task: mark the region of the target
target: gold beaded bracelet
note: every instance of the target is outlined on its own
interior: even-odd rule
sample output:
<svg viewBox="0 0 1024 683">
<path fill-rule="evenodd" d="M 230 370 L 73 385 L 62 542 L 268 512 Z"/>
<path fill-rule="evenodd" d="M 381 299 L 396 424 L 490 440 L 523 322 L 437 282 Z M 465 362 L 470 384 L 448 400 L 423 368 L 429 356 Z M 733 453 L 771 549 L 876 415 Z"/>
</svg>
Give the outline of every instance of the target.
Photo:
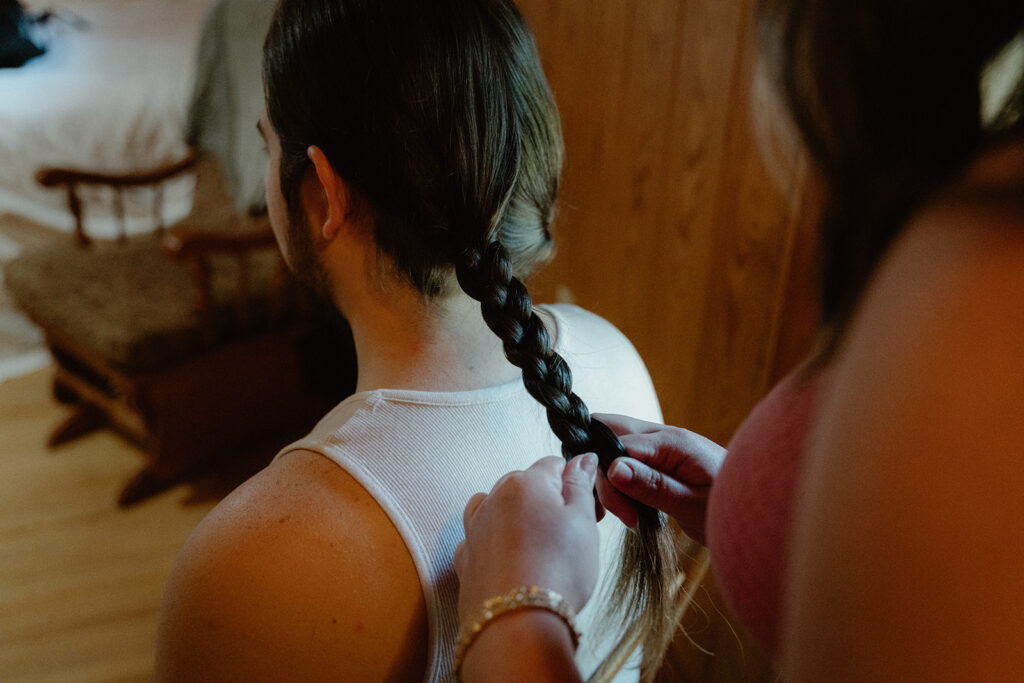
<svg viewBox="0 0 1024 683">
<path fill-rule="evenodd" d="M 489 599 L 463 623 L 455 649 L 453 673 L 456 680 L 460 680 L 460 671 L 467 650 L 487 625 L 499 616 L 517 610 L 529 608 L 542 609 L 553 613 L 562 619 L 569 628 L 574 649 L 578 646 L 580 635 L 575 628 L 575 612 L 561 595 L 554 591 L 533 586 L 521 586 L 501 595 Z"/>
</svg>

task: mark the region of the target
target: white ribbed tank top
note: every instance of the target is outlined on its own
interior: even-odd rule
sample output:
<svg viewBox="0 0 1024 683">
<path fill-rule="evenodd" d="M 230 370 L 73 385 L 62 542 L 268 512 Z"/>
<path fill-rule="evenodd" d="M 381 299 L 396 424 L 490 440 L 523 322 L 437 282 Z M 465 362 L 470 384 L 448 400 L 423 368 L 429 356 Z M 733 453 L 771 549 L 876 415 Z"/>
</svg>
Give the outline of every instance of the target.
<svg viewBox="0 0 1024 683">
<path fill-rule="evenodd" d="M 498 478 L 511 470 L 524 469 L 541 457 L 560 454 L 560 444 L 549 428 L 543 408 L 526 392 L 521 380 L 485 389 L 461 392 L 378 390 L 352 395 L 325 416 L 308 436 L 284 449 L 281 454 L 299 449 L 317 452 L 338 464 L 370 493 L 393 522 L 407 546 L 417 568 L 427 608 L 429 637 L 426 681 L 449 681 L 458 626 L 456 613 L 457 581 L 452 562 L 455 547 L 463 538 L 462 511 L 469 498 L 478 491 L 489 491 Z M 573 371 L 574 389 L 593 412 L 617 412 L 660 423 L 663 417 L 647 369 L 629 341 L 607 321 L 578 307 L 567 305 L 542 306 L 554 318 L 556 347 Z M 602 609 L 592 599 L 578 617 L 577 628 L 584 634 L 575 660 L 585 678 L 590 674 L 615 642 L 611 637 L 599 643 L 590 635 Z M 601 522 L 602 564 L 596 596 L 618 559 L 623 526 L 610 514 Z M 635 669 L 623 672 L 615 681 L 637 681 L 638 675 Z"/>
</svg>

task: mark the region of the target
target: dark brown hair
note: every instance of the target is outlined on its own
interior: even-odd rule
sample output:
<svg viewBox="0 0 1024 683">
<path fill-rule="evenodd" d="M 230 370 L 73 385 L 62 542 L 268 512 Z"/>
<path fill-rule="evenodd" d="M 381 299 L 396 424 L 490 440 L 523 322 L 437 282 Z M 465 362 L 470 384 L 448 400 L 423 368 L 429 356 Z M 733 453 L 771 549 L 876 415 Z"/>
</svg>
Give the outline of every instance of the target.
<svg viewBox="0 0 1024 683">
<path fill-rule="evenodd" d="M 512 1 L 499 0 L 281 0 L 265 43 L 264 72 L 268 115 L 281 143 L 280 185 L 294 223 L 302 220 L 299 185 L 309 166 L 305 149 L 318 144 L 366 212 L 380 256 L 407 282 L 427 297 L 444 295 L 455 282 L 479 303 L 486 323 L 502 341 L 507 359 L 521 369 L 528 392 L 546 408 L 549 425 L 560 441 L 566 458 L 595 449 L 606 455 L 622 447 L 614 436 L 598 432 L 583 401 L 572 390 L 572 375 L 534 310 L 523 280 L 552 253 L 550 228 L 563 158 L 559 118 L 531 34 Z M 628 534 L 616 599 L 635 631 L 643 634 L 647 671 L 659 662 L 673 630 L 662 607 L 675 572 L 672 534 L 660 513 L 646 511 L 639 531 Z"/>
<path fill-rule="evenodd" d="M 913 212 L 938 191 L 950 183 L 988 143 L 1021 134 L 1024 85 L 1019 72 L 1010 96 L 992 121 L 982 121 L 979 88 L 984 67 L 1024 28 L 1024 1 L 969 2 L 962 0 L 761 0 L 759 10 L 761 50 L 815 167 L 823 177 L 827 195 L 820 231 L 821 313 L 826 336 L 826 355 L 833 350 L 873 270 Z"/>
</svg>

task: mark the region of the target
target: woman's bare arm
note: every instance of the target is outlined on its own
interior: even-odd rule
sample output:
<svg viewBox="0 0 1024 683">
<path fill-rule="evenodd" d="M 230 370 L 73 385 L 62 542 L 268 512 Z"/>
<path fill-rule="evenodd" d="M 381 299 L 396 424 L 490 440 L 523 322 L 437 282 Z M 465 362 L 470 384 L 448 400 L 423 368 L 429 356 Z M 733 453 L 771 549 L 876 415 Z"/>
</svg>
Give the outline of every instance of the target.
<svg viewBox="0 0 1024 683">
<path fill-rule="evenodd" d="M 821 410 L 798 509 L 784 667 L 787 679 L 797 681 L 859 681 L 1020 680 L 1024 674 L 1024 449 L 1024 225 L 987 226 L 958 215 L 939 215 L 912 228 L 882 267 L 839 354 L 831 392 Z"/>
</svg>

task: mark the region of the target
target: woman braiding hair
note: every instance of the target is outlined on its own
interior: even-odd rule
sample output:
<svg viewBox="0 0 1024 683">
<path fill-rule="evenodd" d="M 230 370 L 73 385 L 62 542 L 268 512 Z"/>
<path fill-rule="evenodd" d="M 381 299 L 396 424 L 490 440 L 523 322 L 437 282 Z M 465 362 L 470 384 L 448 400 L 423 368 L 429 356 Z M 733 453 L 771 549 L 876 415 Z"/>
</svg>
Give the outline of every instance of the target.
<svg viewBox="0 0 1024 683">
<path fill-rule="evenodd" d="M 697 538 L 707 538 L 717 586 L 737 620 L 790 681 L 941 680 L 1022 680 L 1024 655 L 1016 636 L 1024 630 L 1021 545 L 1007 542 L 1024 532 L 1021 491 L 1024 486 L 1024 314 L 1024 4 L 1017 0 L 978 3 L 967 0 L 759 0 L 760 55 L 755 80 L 758 118 L 792 156 L 807 155 L 806 218 L 817 225 L 820 323 L 817 347 L 761 400 L 731 438 L 727 451 L 684 429 L 622 415 L 601 415 L 626 444 L 630 456 L 611 463 L 606 480 L 624 496 L 665 511 Z M 565 542 L 593 523 L 593 513 L 580 502 L 583 477 L 547 457 L 470 500 L 464 513 L 466 540 L 456 553 L 461 592 L 477 599 L 499 587 L 490 577 L 511 564 L 516 583 L 547 582 L 583 601 L 589 595 L 592 548 Z M 528 610 L 489 627 L 463 657 L 465 680 L 577 680 L 565 666 L 570 640 Z M 598 492 L 609 513 L 621 514 L 620 503 Z"/>
</svg>

